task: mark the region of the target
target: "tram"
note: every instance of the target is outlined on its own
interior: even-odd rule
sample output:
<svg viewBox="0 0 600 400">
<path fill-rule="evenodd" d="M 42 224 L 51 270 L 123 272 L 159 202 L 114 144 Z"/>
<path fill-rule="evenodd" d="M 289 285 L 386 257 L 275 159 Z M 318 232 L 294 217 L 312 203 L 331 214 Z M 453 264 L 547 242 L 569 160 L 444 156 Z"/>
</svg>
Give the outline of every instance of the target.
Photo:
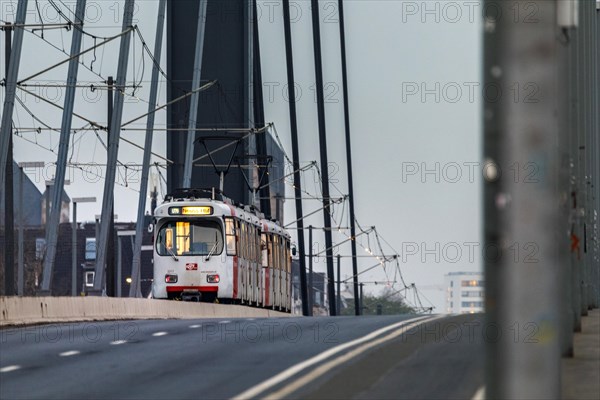
<svg viewBox="0 0 600 400">
<path fill-rule="evenodd" d="M 165 197 L 165 201 L 155 209 L 154 242 L 154 276 L 152 290 L 154 298 L 245 304 L 260 307 L 266 307 L 289 312 L 291 308 L 291 263 L 290 236 L 276 221 L 267 219 L 253 207 L 234 203 L 215 189 L 178 189 Z"/>
</svg>

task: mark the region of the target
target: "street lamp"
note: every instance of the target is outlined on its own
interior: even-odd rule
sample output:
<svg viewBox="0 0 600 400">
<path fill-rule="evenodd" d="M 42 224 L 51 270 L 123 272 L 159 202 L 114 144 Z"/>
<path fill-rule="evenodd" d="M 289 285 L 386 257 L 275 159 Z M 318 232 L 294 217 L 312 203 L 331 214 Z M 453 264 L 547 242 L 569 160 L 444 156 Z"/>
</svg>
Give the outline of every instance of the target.
<svg viewBox="0 0 600 400">
<path fill-rule="evenodd" d="M 82 197 L 78 198 L 72 198 L 73 206 L 72 246 L 72 278 L 71 287 L 72 297 L 77 295 L 77 234 L 77 203 L 92 203 L 96 202 L 96 197 Z"/>
<path fill-rule="evenodd" d="M 24 169 L 44 168 L 45 164 L 44 162 L 20 162 L 18 165 L 20 170 L 19 179 L 19 221 L 18 244 L 18 277 L 17 292 L 18 296 L 23 296 L 24 292 L 24 228 L 23 213 L 24 209 L 23 198 L 24 174 Z"/>
</svg>

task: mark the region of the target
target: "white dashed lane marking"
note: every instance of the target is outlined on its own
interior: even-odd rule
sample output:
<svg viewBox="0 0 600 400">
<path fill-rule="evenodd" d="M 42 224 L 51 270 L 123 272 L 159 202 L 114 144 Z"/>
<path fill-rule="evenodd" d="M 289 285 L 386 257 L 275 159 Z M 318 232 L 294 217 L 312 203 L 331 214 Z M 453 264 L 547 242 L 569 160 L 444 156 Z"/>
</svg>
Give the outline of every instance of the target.
<svg viewBox="0 0 600 400">
<path fill-rule="evenodd" d="M 192 329 L 196 329 L 201 327 L 203 325 L 197 324 L 195 325 L 190 325 L 189 328 Z"/>
<path fill-rule="evenodd" d="M 157 337 L 164 336 L 168 334 L 167 332 L 162 331 L 160 332 L 156 332 L 152 334 L 152 336 Z"/>
<path fill-rule="evenodd" d="M 20 369 L 22 367 L 18 365 L 11 365 L 9 366 L 8 366 L 0 368 L 0 373 L 5 373 L 15 371 Z"/>
<path fill-rule="evenodd" d="M 112 341 L 111 340 L 110 345 L 119 345 L 127 343 L 127 340 L 117 340 L 116 341 Z"/>
<path fill-rule="evenodd" d="M 232 322 L 228 320 L 224 320 L 226 321 L 220 321 L 219 324 L 226 324 Z"/>
<path fill-rule="evenodd" d="M 68 351 L 60 353 L 59 356 L 63 357 L 67 357 L 76 355 L 80 354 L 80 351 L 74 350 L 70 351 Z"/>
</svg>

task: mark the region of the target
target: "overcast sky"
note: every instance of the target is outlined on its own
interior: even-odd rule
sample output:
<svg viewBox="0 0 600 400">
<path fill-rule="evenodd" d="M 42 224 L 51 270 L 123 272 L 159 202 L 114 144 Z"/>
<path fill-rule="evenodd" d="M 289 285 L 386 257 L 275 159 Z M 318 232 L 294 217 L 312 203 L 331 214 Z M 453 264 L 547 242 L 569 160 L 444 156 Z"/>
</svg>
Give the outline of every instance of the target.
<svg viewBox="0 0 600 400">
<path fill-rule="evenodd" d="M 443 277 L 447 272 L 481 270 L 480 133 L 481 4 L 471 1 L 392 1 L 354 0 L 345 2 L 346 32 L 356 214 L 362 227 L 376 226 L 379 233 L 395 250 L 382 241 L 385 253 L 400 253 L 401 269 L 407 283 L 415 283 L 440 313 L 445 311 Z M 337 1 L 321 1 L 321 26 L 329 156 L 333 198 L 347 190 Z M 281 1 L 259 1 L 259 13 L 266 119 L 274 123 L 285 150 L 291 156 L 286 80 L 286 70 Z M 300 159 L 305 162 L 319 159 L 310 1 L 292 1 L 292 28 L 296 82 L 299 92 Z M 26 129 L 40 126 L 19 103 L 13 119 L 20 132 L 14 140 L 16 161 L 42 161 L 55 162 L 59 134 L 43 130 L 39 133 Z M 44 38 L 59 49 L 26 32 L 19 76 L 20 80 L 65 58 L 70 46 L 71 31 L 44 30 Z M 146 56 L 143 63 L 139 37 L 132 44 L 128 81 L 143 81 L 143 88 L 126 97 L 123 122 L 147 112 L 151 64 Z M 71 197 L 96 195 L 98 203 L 81 205 L 78 210 L 79 219 L 92 220 L 100 212 L 103 184 L 101 167 L 82 166 L 86 172 L 70 168 L 71 185 L 65 189 Z M 85 30 L 105 38 L 121 31 L 123 1 L 88 1 Z M 79 83 L 99 85 L 102 78 L 115 74 L 119 40 L 83 57 L 84 66 L 79 67 Z M 121 168 L 115 191 L 115 211 L 121 221 L 135 220 L 139 178 L 134 169 Z M 104 133 L 84 129 L 74 135 L 69 157 L 73 163 L 105 163 Z M 84 88 L 77 91 L 75 112 L 99 123 L 106 124 L 106 91 Z M 135 19 L 149 47 L 153 50 L 158 1 L 137 1 Z M 19 90 L 19 98 L 38 118 L 51 127 L 60 127 L 61 111 Z M 378 291 L 387 285 L 400 289 L 394 263 L 384 269 L 379 267 L 361 275 L 361 280 L 380 283 L 366 285 L 366 291 Z M 62 22 L 47 0 L 39 3 L 39 15 L 34 1 L 29 1 L 27 23 L 40 22 L 40 14 L 46 23 Z M 28 83 L 56 84 L 66 79 L 66 63 Z M 141 163 L 142 151 L 121 141 L 119 159 L 122 163 Z M 62 106 L 64 99 L 64 89 L 31 87 L 31 91 Z M 1 0 L 0 16 L 3 21 L 13 22 L 17 0 Z M 152 151 L 164 156 L 166 151 L 165 132 L 156 132 Z M 319 197 L 318 181 L 312 172 L 304 175 L 306 191 Z M 374 235 L 364 235 L 359 244 L 359 255 L 369 255 L 363 248 L 377 249 Z M 52 171 L 29 171 L 29 175 L 41 190 Z M 348 206 L 335 206 L 334 217 L 343 227 L 348 225 Z M 143 131 L 123 131 L 122 138 L 143 144 Z M 73 19 L 74 0 L 55 2 Z M 286 222 L 295 220 L 294 203 L 286 202 Z M 307 219 L 306 225 L 323 226 L 322 213 Z M 305 214 L 319 208 L 317 200 L 304 201 Z M 359 270 L 377 264 L 377 259 L 361 258 Z M 351 277 L 350 259 L 342 260 L 343 277 Z M 166 89 L 163 78 L 158 103 L 165 104 Z M 157 114 L 156 126 L 165 126 L 165 112 Z M 73 127 L 84 127 L 88 123 L 74 118 Z M 86 36 L 82 48 L 90 47 L 95 41 Z M 350 246 L 341 246 L 340 254 L 350 254 Z M 325 270 L 324 260 L 315 264 L 316 270 Z M 315 234 L 315 241 L 323 244 L 322 234 Z M 334 241 L 344 240 L 344 234 L 335 234 Z M 4 40 L 0 44 L 3 68 Z M 288 197 L 293 197 L 292 187 L 288 185 Z M 143 119 L 135 127 L 146 127 Z"/>
</svg>

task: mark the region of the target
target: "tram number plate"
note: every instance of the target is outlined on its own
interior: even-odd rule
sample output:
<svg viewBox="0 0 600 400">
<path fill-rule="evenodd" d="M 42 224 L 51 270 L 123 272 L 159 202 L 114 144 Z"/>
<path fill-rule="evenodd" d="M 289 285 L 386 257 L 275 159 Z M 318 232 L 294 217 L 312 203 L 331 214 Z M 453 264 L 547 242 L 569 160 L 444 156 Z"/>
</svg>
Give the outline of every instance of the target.
<svg viewBox="0 0 600 400">
<path fill-rule="evenodd" d="M 198 270 L 198 264 L 196 263 L 186 263 L 186 270 L 190 271 L 193 270 Z"/>
</svg>

